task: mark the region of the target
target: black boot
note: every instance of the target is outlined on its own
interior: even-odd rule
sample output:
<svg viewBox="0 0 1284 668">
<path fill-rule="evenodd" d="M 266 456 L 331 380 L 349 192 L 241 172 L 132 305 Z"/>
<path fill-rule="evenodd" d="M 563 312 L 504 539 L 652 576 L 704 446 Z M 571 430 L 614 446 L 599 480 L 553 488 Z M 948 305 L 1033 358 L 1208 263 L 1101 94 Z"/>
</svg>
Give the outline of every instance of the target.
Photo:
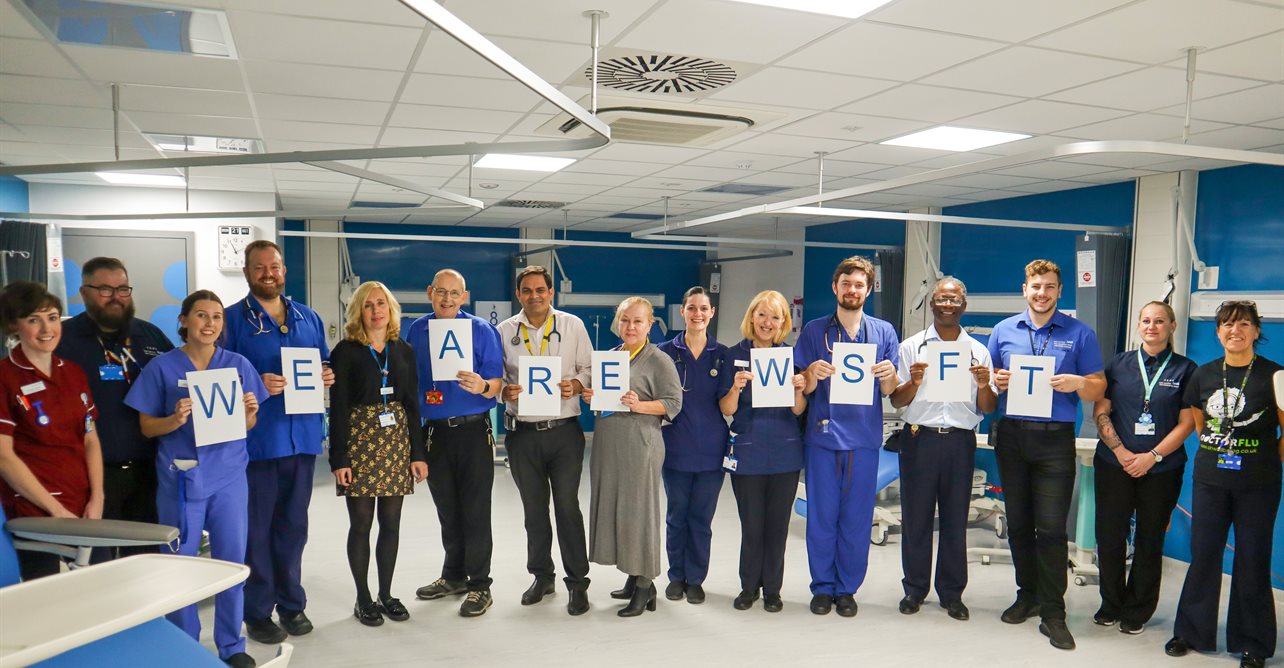
<svg viewBox="0 0 1284 668">
<path fill-rule="evenodd" d="M 635 576 L 628 576 L 622 589 L 612 591 L 610 594 L 611 598 L 616 599 L 630 599 L 633 597 L 636 590 L 636 580 Z"/>
<path fill-rule="evenodd" d="M 617 615 L 621 617 L 633 617 L 641 615 L 644 610 L 653 611 L 656 609 L 656 601 L 657 591 L 655 586 L 652 583 L 648 588 L 644 589 L 634 588 L 634 592 L 628 604 L 617 612 Z"/>
<path fill-rule="evenodd" d="M 569 598 L 567 605 L 567 610 L 570 615 L 575 616 L 581 615 L 588 611 L 590 607 L 587 591 L 589 584 L 588 580 L 568 584 Z"/>
</svg>

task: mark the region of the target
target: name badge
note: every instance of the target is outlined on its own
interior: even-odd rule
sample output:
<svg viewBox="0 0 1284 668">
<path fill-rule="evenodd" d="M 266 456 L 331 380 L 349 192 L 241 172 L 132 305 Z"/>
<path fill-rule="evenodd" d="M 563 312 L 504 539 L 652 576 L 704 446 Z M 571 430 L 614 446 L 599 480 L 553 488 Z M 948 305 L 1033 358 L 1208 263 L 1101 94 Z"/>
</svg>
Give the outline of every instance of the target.
<svg viewBox="0 0 1284 668">
<path fill-rule="evenodd" d="M 747 369 L 750 367 L 750 363 L 748 360 L 744 360 L 736 359 L 733 363 L 736 368 Z"/>
<path fill-rule="evenodd" d="M 735 472 L 738 465 L 738 459 L 733 455 L 729 454 L 729 455 L 724 456 L 722 466 L 723 470 L 729 472 Z"/>
<path fill-rule="evenodd" d="M 30 395 L 45 390 L 47 385 L 42 381 L 38 381 L 22 386 L 20 388 L 23 395 Z"/>
<path fill-rule="evenodd" d="M 178 379 L 177 382 L 177 387 L 182 388 L 187 388 L 188 386 L 186 379 Z"/>
<path fill-rule="evenodd" d="M 1134 427 L 1134 434 L 1140 436 L 1152 436 L 1156 434 L 1156 425 L 1152 422 L 1146 422 L 1138 421 Z"/>
<path fill-rule="evenodd" d="M 100 379 L 104 381 L 121 381 L 125 380 L 124 367 L 120 365 L 107 364 L 99 367 Z"/>
<path fill-rule="evenodd" d="M 384 396 L 391 396 L 394 392 L 394 388 L 390 386 L 380 387 L 380 394 Z"/>
<path fill-rule="evenodd" d="M 426 392 L 426 403 L 429 405 L 440 405 L 444 403 L 444 397 L 442 392 L 434 390 Z"/>
<path fill-rule="evenodd" d="M 1229 453 L 1219 453 L 1216 467 L 1219 469 L 1237 471 L 1241 470 L 1242 464 L 1242 456 Z"/>
<path fill-rule="evenodd" d="M 396 418 L 394 413 L 388 412 L 379 414 L 379 422 L 381 427 L 392 427 L 396 425 Z"/>
</svg>

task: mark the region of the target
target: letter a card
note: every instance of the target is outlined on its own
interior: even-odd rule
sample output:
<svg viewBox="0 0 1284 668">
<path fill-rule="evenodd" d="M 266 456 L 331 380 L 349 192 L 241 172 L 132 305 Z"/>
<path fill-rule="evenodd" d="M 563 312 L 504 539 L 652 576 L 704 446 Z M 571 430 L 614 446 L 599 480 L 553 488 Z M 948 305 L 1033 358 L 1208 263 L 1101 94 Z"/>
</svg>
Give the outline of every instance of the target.
<svg viewBox="0 0 1284 668">
<path fill-rule="evenodd" d="M 460 371 L 473 372 L 472 321 L 466 318 L 448 319 L 442 320 L 434 318 L 428 322 L 429 350 L 433 381 L 455 381 Z"/>
</svg>

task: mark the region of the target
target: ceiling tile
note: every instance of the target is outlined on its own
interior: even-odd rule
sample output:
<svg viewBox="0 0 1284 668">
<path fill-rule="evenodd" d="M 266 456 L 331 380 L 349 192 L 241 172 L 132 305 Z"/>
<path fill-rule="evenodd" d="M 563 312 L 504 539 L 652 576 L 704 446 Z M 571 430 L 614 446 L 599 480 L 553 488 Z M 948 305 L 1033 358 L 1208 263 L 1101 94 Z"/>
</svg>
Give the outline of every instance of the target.
<svg viewBox="0 0 1284 668">
<path fill-rule="evenodd" d="M 352 22 L 379 23 L 394 25 L 420 27 L 426 22 L 423 18 L 400 2 L 353 3 L 346 0 L 273 0 L 269 3 L 265 3 L 260 0 L 222 0 L 221 4 L 229 9 L 260 11 L 305 17 L 334 19 Z M 197 5 L 216 4 L 198 0 Z"/>
<path fill-rule="evenodd" d="M 1020 185 L 1027 185 L 1038 182 L 1042 179 L 1031 177 L 989 173 L 980 173 L 936 181 L 935 184 L 957 186 L 981 189 L 1004 189 Z"/>
<path fill-rule="evenodd" d="M 1031 100 L 958 120 L 951 124 L 972 128 L 1032 134 L 1042 134 L 1053 133 L 1069 127 L 1074 127 L 1128 115 L 1125 111 L 1043 100 Z"/>
<path fill-rule="evenodd" d="M 579 0 L 541 0 L 537 2 L 519 2 L 507 3 L 498 11 L 494 3 L 476 2 L 456 2 L 448 5 L 450 11 L 474 29 L 486 35 L 528 37 L 566 42 L 582 42 L 587 46 L 590 22 L 582 13 L 588 8 L 608 11 L 609 16 L 600 22 L 600 41 L 607 45 L 657 3 L 655 0 L 594 0 L 590 6 Z"/>
<path fill-rule="evenodd" d="M 582 42 L 570 43 L 496 36 L 492 40 L 494 44 L 546 81 L 557 82 L 573 78 L 584 85 L 587 81 L 582 73 L 588 62 L 591 52 Z M 416 72 L 509 80 L 510 76 L 445 33 L 438 31 L 431 34 L 415 66 Z"/>
<path fill-rule="evenodd" d="M 1044 135 L 984 148 L 985 152 L 1000 155 L 1014 155 L 1074 142 L 1081 141 L 1080 138 L 1050 135 Z"/>
<path fill-rule="evenodd" d="M 1197 54 L 1197 68 L 1200 73 L 1196 81 L 1197 92 L 1202 82 L 1202 72 L 1208 72 L 1273 81 L 1284 81 L 1284 30 L 1236 44 L 1202 53 Z M 1184 58 L 1180 63 L 1184 70 Z"/>
<path fill-rule="evenodd" d="M 244 86 L 237 60 L 203 57 L 182 54 L 86 46 L 64 45 L 63 49 L 91 80 L 105 84 L 110 83 L 184 87 L 193 86 L 194 82 L 199 82 L 198 87 L 205 89 L 235 91 L 242 91 Z"/>
<path fill-rule="evenodd" d="M 722 168 L 703 166 L 679 165 L 656 172 L 654 176 L 662 180 L 678 181 L 689 180 L 700 180 L 712 182 L 721 182 L 735 180 L 753 173 L 746 170 L 729 168 Z"/>
<path fill-rule="evenodd" d="M 340 67 L 286 63 L 246 62 L 244 66 L 253 93 L 271 93 L 320 97 L 332 97 L 339 95 L 346 99 L 390 102 L 395 95 L 403 75 L 396 72 Z"/>
<path fill-rule="evenodd" d="M 761 133 L 733 145 L 737 152 L 760 153 L 781 156 L 812 157 L 819 151 L 835 153 L 859 146 L 860 142 L 851 141 L 840 139 L 783 135 L 774 133 Z"/>
<path fill-rule="evenodd" d="M 0 105 L 0 120 L 16 125 L 31 124 L 73 127 L 108 129 L 112 128 L 113 121 L 110 109 L 100 108 L 29 104 L 6 102 Z"/>
<path fill-rule="evenodd" d="M 462 144 L 471 142 L 481 144 L 491 143 L 497 140 L 497 136 L 488 134 L 459 132 L 431 129 L 387 127 L 380 140 L 380 146 L 410 146 L 447 145 Z"/>
<path fill-rule="evenodd" d="M 899 24 L 1014 42 L 1021 41 L 1070 24 L 1126 3 L 1131 0 L 1076 0 L 1072 2 L 1061 0 L 970 0 L 966 2 L 941 2 L 937 0 L 900 0 L 879 10 L 867 18 L 874 21 Z"/>
<path fill-rule="evenodd" d="M 1111 168 L 1095 165 L 1088 165 L 1057 161 L 1046 161 L 996 170 L 992 173 L 1049 179 L 1068 179 L 1115 170 Z M 1019 190 L 1025 190 L 1023 186 L 1010 186 L 1010 189 Z"/>
<path fill-rule="evenodd" d="M 1050 99 L 1136 111 L 1149 111 L 1184 102 L 1186 93 L 1185 68 L 1151 67 L 1049 95 Z M 1219 95 L 1260 85 L 1258 81 L 1208 74 L 1198 74 L 1194 89 L 1195 100 Z M 1284 49 L 1279 56 L 1284 61 Z"/>
<path fill-rule="evenodd" d="M 110 98 L 106 88 L 77 80 L 53 80 L 37 77 L 0 74 L 0 101 L 75 106 L 87 106 L 94 107 L 102 105 L 110 109 Z"/>
<path fill-rule="evenodd" d="M 401 71 L 407 68 L 423 29 L 415 27 L 400 27 L 296 16 L 239 11 L 230 11 L 228 16 L 240 58 L 245 61 L 267 61 L 305 63 Z"/>
<path fill-rule="evenodd" d="M 894 86 L 892 82 L 802 70 L 771 67 L 736 82 L 719 92 L 707 97 L 711 100 L 754 103 L 821 110 L 825 110 L 872 94 Z"/>
<path fill-rule="evenodd" d="M 943 122 L 1021 101 L 1022 98 L 950 88 L 912 84 L 907 84 L 871 96 L 840 108 L 839 111 L 934 122 Z"/>
<path fill-rule="evenodd" d="M 1284 117 L 1270 120 L 1257 122 L 1255 125 L 1265 127 L 1280 129 L 1284 129 Z"/>
<path fill-rule="evenodd" d="M 241 117 L 248 117 L 252 115 L 248 97 L 244 93 L 227 91 L 149 86 L 127 86 L 120 90 L 120 107 L 124 112 L 139 111 L 198 114 Z"/>
<path fill-rule="evenodd" d="M 846 20 L 837 17 L 752 5 L 734 4 L 712 0 L 685 0 L 664 4 L 631 29 L 615 43 L 619 46 L 716 59 L 727 59 L 755 63 L 766 63 L 774 61 L 804 44 L 842 26 Z M 723 26 L 734 29 L 710 29 L 716 26 Z M 699 45 L 693 53 L 693 45 Z"/>
<path fill-rule="evenodd" d="M 1245 149 L 1255 149 L 1284 143 L 1284 130 L 1243 126 L 1237 126 L 1193 135 L 1190 140 L 1195 144 L 1228 148 Z"/>
<path fill-rule="evenodd" d="M 497 128 L 505 130 L 515 125 L 524 116 L 519 113 L 473 108 L 430 106 L 401 103 L 394 110 L 389 124 L 404 127 L 432 128 L 462 131 L 494 132 Z"/>
<path fill-rule="evenodd" d="M 1183 119 L 1177 117 L 1154 114 L 1137 114 L 1132 116 L 1087 125 L 1062 131 L 1062 135 L 1091 140 L 1107 140 L 1111 139 L 1163 141 L 1181 136 Z M 1221 124 L 1192 118 L 1192 131 L 1196 132 L 1225 127 Z"/>
<path fill-rule="evenodd" d="M 773 134 L 792 135 L 839 139 L 851 141 L 881 141 L 901 136 L 928 127 L 930 123 L 919 121 L 833 112 L 824 112 L 775 130 Z"/>
<path fill-rule="evenodd" d="M 859 22 L 812 44 L 781 60 L 779 65 L 843 74 L 909 81 L 1002 48 L 1003 43 L 922 30 L 865 22 Z"/>
<path fill-rule="evenodd" d="M 871 143 L 846 150 L 836 155 L 827 156 L 827 160 L 832 159 L 893 165 L 907 164 L 931 158 L 950 154 L 951 152 L 938 150 L 876 144 Z"/>
<path fill-rule="evenodd" d="M 504 81 L 429 74 L 413 74 L 401 97 L 403 102 L 433 105 L 453 105 L 463 107 L 528 112 L 541 98 L 523 85 L 513 80 Z"/>
<path fill-rule="evenodd" d="M 143 132 L 247 138 L 261 138 L 257 125 L 251 118 L 132 111 L 124 115 Z"/>
<path fill-rule="evenodd" d="M 12 37 L 28 39 L 44 39 L 44 34 L 39 30 L 28 20 L 27 15 L 17 10 L 15 6 L 6 2 L 0 2 L 0 37 L 8 38 Z"/>
<path fill-rule="evenodd" d="M 1284 116 L 1284 84 L 1270 84 L 1209 99 L 1192 102 L 1191 117 L 1230 123 L 1249 124 Z M 1164 113 L 1184 115 L 1184 104 L 1159 110 Z"/>
<path fill-rule="evenodd" d="M 338 123 L 348 123 L 364 125 L 382 125 L 389 107 L 388 103 L 368 101 L 259 93 L 253 99 L 260 118 L 268 119 Z"/>
<path fill-rule="evenodd" d="M 22 39 L 5 36 L 0 42 L 0 73 L 21 74 L 62 78 L 81 78 L 80 74 L 57 49 L 42 37 L 37 39 Z"/>
<path fill-rule="evenodd" d="M 295 121 L 265 120 L 261 123 L 266 140 L 308 140 L 319 137 L 338 142 L 373 146 L 380 127 L 374 126 L 352 125 Z"/>
<path fill-rule="evenodd" d="M 593 157 L 608 160 L 618 160 L 675 165 L 703 155 L 708 152 L 700 149 L 683 147 L 638 144 L 613 143 L 596 152 Z M 644 172 L 632 172 L 637 174 L 648 173 L 655 173 L 659 168 Z"/>
<path fill-rule="evenodd" d="M 988 55 L 926 78 L 923 83 L 933 84 L 1028 97 L 1038 97 L 1059 90 L 1120 74 L 1139 68 L 1135 65 L 1112 60 L 1026 47 L 1016 47 Z"/>
</svg>

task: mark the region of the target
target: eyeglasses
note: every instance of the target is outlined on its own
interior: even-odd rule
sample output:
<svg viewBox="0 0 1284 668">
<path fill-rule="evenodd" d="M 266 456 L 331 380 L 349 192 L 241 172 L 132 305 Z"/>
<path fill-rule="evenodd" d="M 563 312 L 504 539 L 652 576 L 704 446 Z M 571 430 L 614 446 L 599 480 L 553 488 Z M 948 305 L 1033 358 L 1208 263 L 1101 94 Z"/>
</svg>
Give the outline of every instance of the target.
<svg viewBox="0 0 1284 668">
<path fill-rule="evenodd" d="M 1228 300 L 1220 303 L 1218 310 L 1230 307 L 1245 307 L 1250 308 L 1256 311 L 1257 307 L 1255 301 L 1249 300 Z"/>
<path fill-rule="evenodd" d="M 90 285 L 84 285 L 83 287 L 96 291 L 100 297 L 109 297 L 114 294 L 120 297 L 129 297 L 134 289 L 130 286 L 116 286 L 102 285 L 98 286 Z"/>
<path fill-rule="evenodd" d="M 448 296 L 454 300 L 458 300 L 462 298 L 463 292 L 456 290 L 434 289 L 433 294 L 439 298 L 445 298 Z"/>
<path fill-rule="evenodd" d="M 963 300 L 949 297 L 945 297 L 941 298 L 933 298 L 932 304 L 940 306 L 961 306 L 964 304 Z"/>
</svg>

